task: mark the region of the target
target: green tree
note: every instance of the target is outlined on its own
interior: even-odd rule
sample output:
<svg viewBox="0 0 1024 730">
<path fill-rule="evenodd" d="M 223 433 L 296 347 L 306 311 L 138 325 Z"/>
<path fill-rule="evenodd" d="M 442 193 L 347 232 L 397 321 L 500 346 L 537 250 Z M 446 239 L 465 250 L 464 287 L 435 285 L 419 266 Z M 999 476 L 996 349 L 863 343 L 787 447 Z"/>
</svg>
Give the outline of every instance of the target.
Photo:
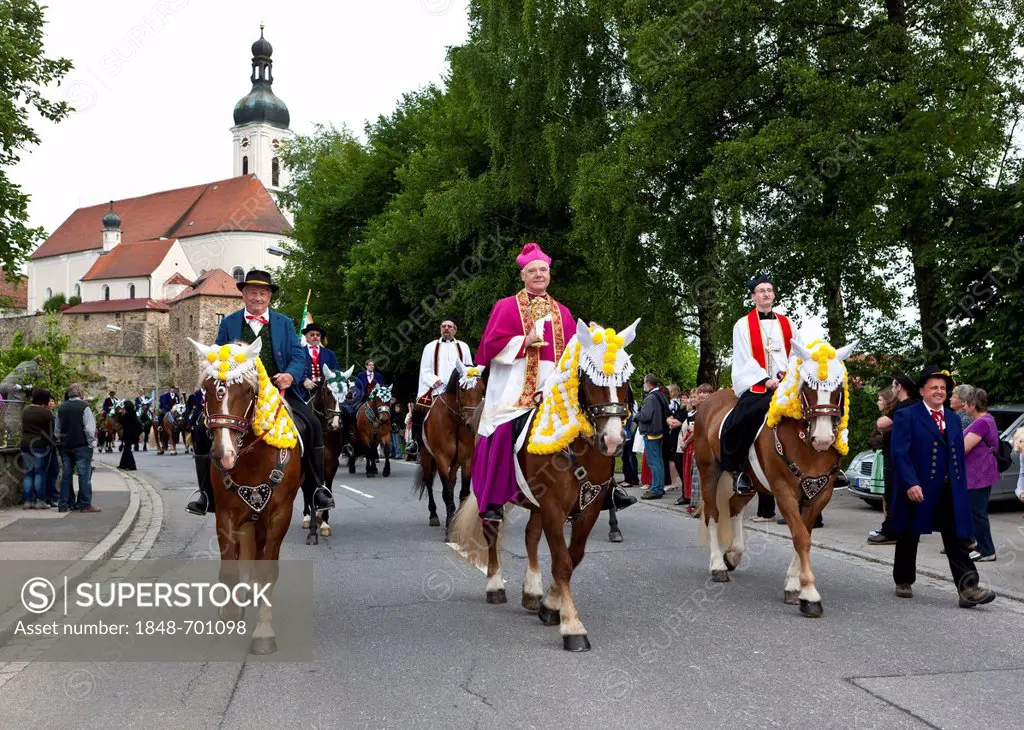
<svg viewBox="0 0 1024 730">
<path fill-rule="evenodd" d="M 33 0 L 3 0 L 0 4 L 0 96 L 0 262 L 6 272 L 13 276 L 27 253 L 46 236 L 43 229 L 27 227 L 29 197 L 8 177 L 7 170 L 20 160 L 21 153 L 27 146 L 39 143 L 39 136 L 30 124 L 30 114 L 34 112 L 50 122 L 58 122 L 72 110 L 66 102 L 49 100 L 43 94 L 45 87 L 58 82 L 72 67 L 70 60 L 46 58 L 43 47 L 43 7 Z"/>
<path fill-rule="evenodd" d="M 60 324 L 60 314 L 51 313 L 46 316 L 46 327 L 41 337 L 29 341 L 22 332 L 16 332 L 7 347 L 0 349 L 0 377 L 4 377 L 18 365 L 27 360 L 37 359 L 45 375 L 39 382 L 30 383 L 34 387 L 43 387 L 49 389 L 58 401 L 67 387 L 73 382 L 82 378 L 83 372 L 65 363 L 63 357 L 70 347 L 72 336 L 62 331 Z"/>
</svg>

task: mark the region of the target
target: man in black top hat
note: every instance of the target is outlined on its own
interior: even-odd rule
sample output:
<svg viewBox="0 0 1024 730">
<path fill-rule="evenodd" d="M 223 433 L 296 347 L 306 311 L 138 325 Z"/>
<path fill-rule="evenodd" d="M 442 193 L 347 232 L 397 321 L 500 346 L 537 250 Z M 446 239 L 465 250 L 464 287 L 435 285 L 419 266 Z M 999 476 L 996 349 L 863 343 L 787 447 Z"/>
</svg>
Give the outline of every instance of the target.
<svg viewBox="0 0 1024 730">
<path fill-rule="evenodd" d="M 324 451 L 323 436 L 319 421 L 297 392 L 305 367 L 306 356 L 291 319 L 269 307 L 272 295 L 278 289 L 268 272 L 253 270 L 247 273 L 244 281 L 236 284 L 242 293 L 245 308 L 223 317 L 215 343 L 221 345 L 237 342 L 252 343 L 259 339 L 262 343 L 261 360 L 268 376 L 277 387 L 282 390 L 294 417 L 305 447 L 305 461 L 316 486 L 313 497 L 313 509 L 318 512 L 335 508 L 333 497 L 324 480 Z M 185 509 L 191 513 L 204 515 L 212 505 L 212 489 L 209 484 L 209 449 L 201 456 L 197 448 L 197 476 L 200 481 L 199 498 L 190 502 Z"/>
</svg>

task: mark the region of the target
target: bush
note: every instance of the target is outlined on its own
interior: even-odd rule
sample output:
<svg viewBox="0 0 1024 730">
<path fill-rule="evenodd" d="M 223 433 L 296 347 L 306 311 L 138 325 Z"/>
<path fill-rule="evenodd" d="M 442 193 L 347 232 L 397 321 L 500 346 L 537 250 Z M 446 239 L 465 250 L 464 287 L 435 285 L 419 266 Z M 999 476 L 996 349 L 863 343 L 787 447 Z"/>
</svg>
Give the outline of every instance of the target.
<svg viewBox="0 0 1024 730">
<path fill-rule="evenodd" d="M 79 304 L 83 301 L 80 296 L 73 296 L 68 299 L 67 304 L 70 306 L 74 306 Z"/>
<path fill-rule="evenodd" d="M 67 301 L 66 297 L 63 293 L 59 293 L 52 296 L 43 303 L 43 311 L 45 312 L 52 313 L 59 312 L 62 305 L 66 305 Z"/>
</svg>

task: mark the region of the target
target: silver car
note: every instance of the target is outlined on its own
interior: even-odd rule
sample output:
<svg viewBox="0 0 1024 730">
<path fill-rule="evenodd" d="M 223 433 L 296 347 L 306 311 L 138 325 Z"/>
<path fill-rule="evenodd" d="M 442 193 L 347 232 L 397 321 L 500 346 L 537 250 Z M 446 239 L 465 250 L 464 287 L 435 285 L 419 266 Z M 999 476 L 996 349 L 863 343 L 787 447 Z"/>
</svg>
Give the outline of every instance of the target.
<svg viewBox="0 0 1024 730">
<path fill-rule="evenodd" d="M 875 452 L 870 450 L 858 453 L 850 463 L 845 472 L 850 480 L 850 491 L 874 508 L 881 509 L 884 493 L 883 479 L 881 474 L 875 474 L 874 465 Z M 1024 427 L 1024 405 L 1014 404 L 991 406 L 989 411 L 995 419 L 1003 441 L 1011 442 L 1013 435 L 1018 428 Z M 990 501 L 1018 501 L 1015 492 L 1021 466 L 1019 453 L 1013 451 L 1012 464 L 1001 476 L 1000 480 L 992 487 Z"/>
</svg>

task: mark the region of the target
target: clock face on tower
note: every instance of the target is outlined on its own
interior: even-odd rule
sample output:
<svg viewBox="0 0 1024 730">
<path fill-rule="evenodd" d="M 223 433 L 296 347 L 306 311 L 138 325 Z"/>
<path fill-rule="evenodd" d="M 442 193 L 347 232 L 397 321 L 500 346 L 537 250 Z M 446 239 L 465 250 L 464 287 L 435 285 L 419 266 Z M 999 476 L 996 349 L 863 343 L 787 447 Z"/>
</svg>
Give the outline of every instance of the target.
<svg viewBox="0 0 1024 730">
<path fill-rule="evenodd" d="M 247 137 L 243 137 L 241 141 L 241 145 L 242 149 L 246 149 L 249 147 L 250 143 L 250 139 Z"/>
<path fill-rule="evenodd" d="M 275 150 L 279 148 L 281 142 L 277 139 L 273 139 L 271 143 L 273 148 L 275 149 Z"/>
</svg>

